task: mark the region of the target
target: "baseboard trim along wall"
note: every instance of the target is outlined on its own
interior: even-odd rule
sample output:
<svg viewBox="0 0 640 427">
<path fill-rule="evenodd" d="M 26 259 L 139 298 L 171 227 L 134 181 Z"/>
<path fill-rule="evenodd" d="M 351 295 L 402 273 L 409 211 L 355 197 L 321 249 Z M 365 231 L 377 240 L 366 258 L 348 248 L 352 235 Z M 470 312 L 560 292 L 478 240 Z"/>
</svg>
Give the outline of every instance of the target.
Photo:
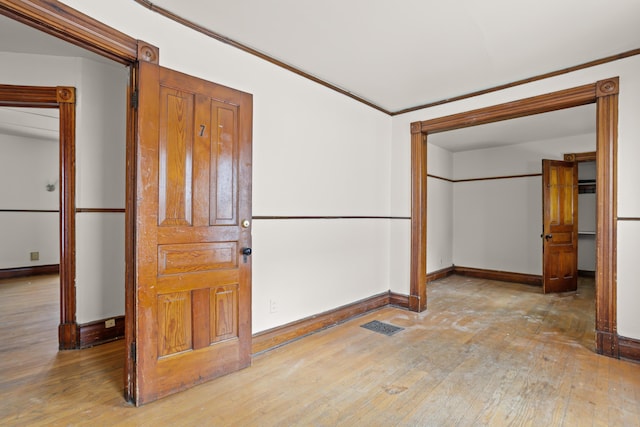
<svg viewBox="0 0 640 427">
<path fill-rule="evenodd" d="M 427 275 L 427 282 L 429 282 L 447 277 L 454 274 L 471 277 L 490 280 L 504 281 L 524 284 L 536 286 L 542 286 L 542 275 L 535 275 L 486 269 L 457 266 L 454 265 L 449 267 L 429 273 Z"/>
<path fill-rule="evenodd" d="M 620 358 L 636 362 L 640 362 L 640 340 L 619 336 L 618 335 L 618 340 L 619 354 Z"/>
<path fill-rule="evenodd" d="M 38 275 L 55 274 L 59 274 L 59 264 L 54 264 L 52 265 L 47 265 L 35 266 L 12 268 L 0 269 L 0 280 L 4 279 L 8 279 L 24 277 Z"/>
<path fill-rule="evenodd" d="M 446 268 L 432 272 L 427 274 L 427 282 L 431 282 L 437 280 L 448 277 L 454 274 L 455 270 L 455 266 L 451 266 Z"/>
<path fill-rule="evenodd" d="M 453 266 L 454 274 L 484 279 L 519 283 L 536 286 L 542 286 L 542 275 L 537 275 L 518 273 L 494 270 L 471 268 L 469 267 Z"/>
<path fill-rule="evenodd" d="M 78 332 L 79 339 L 78 348 L 82 349 L 91 347 L 124 338 L 125 322 L 124 316 L 115 316 L 110 318 L 94 321 L 87 323 L 78 325 L 79 333 Z M 112 322 L 113 326 L 107 327 L 107 322 Z"/>
<path fill-rule="evenodd" d="M 387 292 L 380 294 L 325 312 L 254 334 L 252 341 L 252 353 L 255 354 L 270 350 L 305 336 L 346 321 L 352 318 L 382 307 L 389 305 L 400 306 L 398 307 L 408 308 L 408 296 Z"/>
<path fill-rule="evenodd" d="M 587 270 L 578 270 L 578 276 L 585 277 L 590 277 L 595 278 L 595 271 Z"/>
</svg>

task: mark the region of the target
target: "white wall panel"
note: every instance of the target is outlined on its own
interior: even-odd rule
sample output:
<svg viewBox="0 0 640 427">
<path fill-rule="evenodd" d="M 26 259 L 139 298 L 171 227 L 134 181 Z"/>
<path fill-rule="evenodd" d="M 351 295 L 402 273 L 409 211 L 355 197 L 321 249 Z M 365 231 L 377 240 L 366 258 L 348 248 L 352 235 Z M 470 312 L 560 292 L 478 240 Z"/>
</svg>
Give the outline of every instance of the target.
<svg viewBox="0 0 640 427">
<path fill-rule="evenodd" d="M 76 196 L 77 206 L 81 208 L 124 208 L 125 203 L 126 135 L 126 95 L 129 77 L 128 68 L 118 64 L 108 64 L 87 59 L 80 59 L 80 88 L 77 95 L 77 108 L 76 145 L 77 171 Z"/>
<path fill-rule="evenodd" d="M 453 194 L 454 184 L 450 182 L 435 178 L 427 178 L 429 216 L 427 216 L 427 264 L 427 274 L 445 268 L 450 267 L 454 262 L 453 242 L 454 230 L 454 203 Z"/>
<path fill-rule="evenodd" d="M 118 213 L 78 213 L 76 217 L 76 231 L 78 236 L 76 248 L 76 276 L 77 320 L 79 324 L 124 314 L 124 278 L 125 270 L 124 247 L 125 243 L 124 222 L 124 214 Z"/>
<path fill-rule="evenodd" d="M 640 254 L 640 221 L 618 221 L 618 247 L 617 270 L 618 289 L 617 298 L 617 322 L 619 335 L 631 338 L 640 339 L 640 323 L 638 305 L 640 298 L 640 276 L 638 273 L 638 254 Z"/>
<path fill-rule="evenodd" d="M 42 55 L 24 54 L 9 52 L 0 52 L 0 63 L 3 65 L 0 68 L 0 80 L 3 84 L 22 85 L 53 86 L 77 86 L 79 79 L 79 58 L 61 57 Z"/>
<path fill-rule="evenodd" d="M 456 183 L 454 187 L 453 228 L 453 261 L 455 265 L 467 267 L 542 275 L 542 248 L 540 236 L 542 220 L 541 215 L 541 177 L 536 177 L 512 179 L 464 182 Z"/>
<path fill-rule="evenodd" d="M 454 176 L 456 180 L 541 173 L 542 159 L 563 160 L 563 153 L 570 153 L 595 151 L 596 145 L 595 133 L 568 137 L 522 143 L 508 146 L 467 151 L 454 153 Z"/>
<path fill-rule="evenodd" d="M 410 295 L 410 249 L 411 221 L 407 219 L 395 219 L 390 222 L 389 265 L 389 271 L 390 275 L 389 282 L 391 291 L 399 294 L 406 295 Z"/>
<path fill-rule="evenodd" d="M 336 308 L 389 290 L 388 278 L 389 274 L 388 261 L 389 231 L 388 220 L 376 219 L 361 220 L 345 219 L 327 220 L 255 220 L 253 227 L 253 333 Z M 275 302 L 276 310 L 271 312 L 271 302 Z"/>
<path fill-rule="evenodd" d="M 58 178 L 58 157 L 59 145 L 57 141 L 44 140 L 0 134 L 0 192 L 1 209 L 26 209 L 57 210 L 59 205 Z M 56 184 L 55 191 L 49 192 L 46 188 L 46 184 Z"/>
<path fill-rule="evenodd" d="M 618 145 L 618 178 L 617 182 L 618 188 L 618 217 L 640 217 L 640 193 L 637 188 L 640 181 L 640 169 L 637 164 L 640 157 L 640 122 L 638 118 L 640 114 L 640 64 L 640 58 L 636 56 L 629 60 L 627 66 L 619 72 L 620 78 Z M 640 323 L 640 314 L 637 319 Z"/>
<path fill-rule="evenodd" d="M 443 178 L 450 179 L 454 179 L 454 154 L 438 146 L 427 143 L 427 161 L 428 173 Z"/>
<path fill-rule="evenodd" d="M 0 269 L 11 268 L 29 267 L 43 265 L 59 264 L 59 213 L 21 212 L 17 213 L 9 212 L 0 212 Z M 39 252 L 39 261 L 30 261 L 30 252 Z"/>
</svg>

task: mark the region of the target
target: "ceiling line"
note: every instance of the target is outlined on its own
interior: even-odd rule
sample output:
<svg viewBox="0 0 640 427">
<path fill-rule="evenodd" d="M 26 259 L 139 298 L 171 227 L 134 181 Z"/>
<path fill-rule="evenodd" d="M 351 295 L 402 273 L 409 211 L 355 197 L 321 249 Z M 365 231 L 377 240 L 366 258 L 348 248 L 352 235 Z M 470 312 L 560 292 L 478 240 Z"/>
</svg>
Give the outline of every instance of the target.
<svg viewBox="0 0 640 427">
<path fill-rule="evenodd" d="M 607 63 L 634 56 L 640 54 L 640 48 L 627 51 L 573 66 L 550 72 L 538 75 L 508 83 L 477 91 L 425 104 L 396 111 L 390 114 L 393 116 L 415 111 L 461 100 L 489 93 L 498 91 L 528 83 L 545 79 Z"/>
<path fill-rule="evenodd" d="M 395 111 L 390 111 L 349 91 L 339 87 L 257 50 L 195 23 L 153 3 L 149 0 L 134 0 L 135 2 L 148 9 L 187 27 L 206 35 L 221 42 L 241 50 L 287 70 L 351 98 L 372 108 L 391 116 L 399 115 L 415 111 L 490 93 L 536 81 L 611 62 L 640 54 L 640 48 L 634 49 L 569 67 L 504 84 L 424 104 Z"/>
<path fill-rule="evenodd" d="M 155 5 L 150 0 L 133 0 L 141 5 L 180 24 L 204 34 L 221 42 L 241 50 L 310 80 L 344 95 L 388 115 L 392 115 L 392 112 L 349 91 L 332 84 L 297 68 L 241 43 L 208 29 L 163 8 Z"/>
</svg>

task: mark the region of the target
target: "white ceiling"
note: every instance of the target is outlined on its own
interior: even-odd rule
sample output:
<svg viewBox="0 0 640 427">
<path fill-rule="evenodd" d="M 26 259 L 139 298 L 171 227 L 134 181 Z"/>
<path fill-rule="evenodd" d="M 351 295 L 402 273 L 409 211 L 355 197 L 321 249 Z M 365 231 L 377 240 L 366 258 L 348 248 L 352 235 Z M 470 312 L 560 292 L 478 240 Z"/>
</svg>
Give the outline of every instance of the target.
<svg viewBox="0 0 640 427">
<path fill-rule="evenodd" d="M 640 0 L 539 0 L 533 1 L 493 0 L 403 0 L 399 1 L 379 0 L 241 0 L 233 2 L 218 0 L 153 0 L 154 4 L 216 32 L 326 81 L 392 112 L 492 87 L 631 50 L 640 47 Z M 452 151 L 459 151 L 594 132 L 594 114 L 591 106 L 432 135 L 429 141 Z M 0 16 L 0 51 L 83 57 L 106 61 L 101 57 L 4 17 Z M 0 131 L 7 128 L 0 116 Z"/>
<path fill-rule="evenodd" d="M 246 45 L 352 93 L 392 112 L 484 89 L 557 70 L 627 51 L 640 48 L 640 0 L 397 0 L 236 0 L 153 0 L 152 3 L 215 32 Z"/>
</svg>

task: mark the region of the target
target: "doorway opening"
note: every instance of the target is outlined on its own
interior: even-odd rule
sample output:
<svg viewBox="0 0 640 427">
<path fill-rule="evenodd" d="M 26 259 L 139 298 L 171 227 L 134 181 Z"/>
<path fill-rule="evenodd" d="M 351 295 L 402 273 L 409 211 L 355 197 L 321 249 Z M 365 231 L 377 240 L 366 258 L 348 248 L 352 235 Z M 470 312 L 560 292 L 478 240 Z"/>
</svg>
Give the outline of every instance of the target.
<svg viewBox="0 0 640 427">
<path fill-rule="evenodd" d="M 39 31 L 37 20 L 24 20 L 29 13 L 18 6 L 2 5 L 0 12 L 8 17 L 0 17 L 1 55 L 6 64 L 0 73 L 0 83 L 4 84 L 0 93 L 0 104 L 18 107 L 36 107 L 59 111 L 60 139 L 56 144 L 55 163 L 59 162 L 60 174 L 48 179 L 60 195 L 60 206 L 56 203 L 54 216 L 61 215 L 57 228 L 60 235 L 60 302 L 59 349 L 83 348 L 124 336 L 125 203 L 127 120 L 127 96 L 130 83 L 130 64 L 115 63 L 113 55 L 98 55 L 59 38 L 53 24 L 44 31 Z M 55 2 L 35 12 L 41 15 L 64 13 L 68 8 Z M 80 101 L 76 113 L 76 95 Z M 96 38 L 102 31 L 93 32 Z M 81 142 L 76 148 L 76 139 Z"/>
<path fill-rule="evenodd" d="M 426 271 L 427 166 L 427 139 L 429 134 L 551 111 L 596 103 L 597 138 L 596 147 L 597 178 L 599 189 L 597 196 L 598 205 L 596 230 L 597 236 L 596 285 L 596 352 L 618 358 L 618 338 L 616 328 L 616 294 L 615 271 L 616 221 L 616 161 L 617 139 L 618 78 L 611 78 L 591 84 L 508 103 L 411 124 L 412 144 L 412 196 L 411 285 L 410 308 L 415 311 L 425 311 L 427 302 Z"/>
<path fill-rule="evenodd" d="M 0 85 L 0 105 L 8 107 L 55 108 L 59 109 L 59 173 L 57 182 L 59 186 L 59 216 L 60 232 L 59 236 L 60 248 L 60 321 L 58 332 L 60 349 L 75 348 L 76 338 L 75 309 L 75 256 L 71 256 L 75 251 L 75 161 L 73 157 L 75 149 L 75 89 L 71 87 L 39 87 Z"/>
</svg>

